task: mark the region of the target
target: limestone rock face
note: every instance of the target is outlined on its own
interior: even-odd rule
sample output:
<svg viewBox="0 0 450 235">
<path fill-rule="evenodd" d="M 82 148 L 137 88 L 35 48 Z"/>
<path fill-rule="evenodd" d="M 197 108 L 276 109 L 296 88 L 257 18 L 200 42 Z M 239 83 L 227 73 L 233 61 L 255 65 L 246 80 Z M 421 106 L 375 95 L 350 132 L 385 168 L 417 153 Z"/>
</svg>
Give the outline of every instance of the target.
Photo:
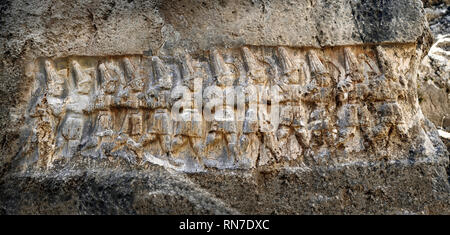
<svg viewBox="0 0 450 235">
<path fill-rule="evenodd" d="M 450 61 L 449 63 L 450 53 L 447 48 L 450 44 L 450 34 L 436 36 L 437 42 L 433 44 L 427 56 L 423 60 L 420 66 L 418 91 L 420 104 L 424 113 L 436 126 L 444 129 L 450 132 Z"/>
<path fill-rule="evenodd" d="M 450 131 L 450 61 L 449 63 L 450 53 L 449 49 L 450 41 L 450 20 L 449 3 L 444 1 L 440 2 L 438 1 L 426 8 L 426 14 L 432 31 L 435 38 L 435 41 L 427 55 L 424 58 L 419 68 L 418 93 L 421 107 L 426 117 L 434 123 L 438 127 Z"/>
<path fill-rule="evenodd" d="M 54 4 L 50 1 L 5 2 L 1 9 L 1 106 L 0 213 L 19 213 L 204 214 L 277 213 L 283 214 L 350 213 L 449 213 L 448 153 L 433 124 L 424 117 L 419 102 L 417 87 L 418 67 L 429 47 L 430 35 L 421 2 L 413 0 L 387 1 L 300 1 L 279 1 L 111 1 L 107 3 L 85 1 Z"/>
<path fill-rule="evenodd" d="M 449 14 L 450 1 L 446 0 L 442 0 L 440 1 L 436 1 L 432 3 L 426 4 L 425 13 L 426 13 L 427 21 L 429 22 L 430 28 L 433 33 L 435 36 L 449 34 L 450 32 L 450 12 Z"/>
</svg>

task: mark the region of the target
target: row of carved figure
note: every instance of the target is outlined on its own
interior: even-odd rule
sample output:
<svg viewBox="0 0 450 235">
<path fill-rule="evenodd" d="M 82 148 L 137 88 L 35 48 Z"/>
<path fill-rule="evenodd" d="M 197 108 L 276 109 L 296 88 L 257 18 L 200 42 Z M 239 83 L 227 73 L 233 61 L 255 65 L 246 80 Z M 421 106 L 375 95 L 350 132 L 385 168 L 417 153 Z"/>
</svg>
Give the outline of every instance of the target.
<svg viewBox="0 0 450 235">
<path fill-rule="evenodd" d="M 95 67 L 80 66 L 81 61 L 67 59 L 68 67 L 59 71 L 51 60 L 43 60 L 42 73 L 46 86 L 37 102 L 31 106 L 30 116 L 36 121 L 34 135 L 41 155 L 47 155 L 46 164 L 51 164 L 52 159 L 59 156 L 70 157 L 77 153 L 96 157 L 119 156 L 135 162 L 150 157 L 168 158 L 176 164 L 188 164 L 186 159 L 196 164 L 222 168 L 248 168 L 285 160 L 290 161 L 300 159 L 306 151 L 324 146 L 342 147 L 352 151 L 360 151 L 363 147 L 362 142 L 382 139 L 394 129 L 400 136 L 407 133 L 399 103 L 404 96 L 406 87 L 401 79 L 387 78 L 380 70 L 375 59 L 367 53 L 356 55 L 352 48 L 336 48 L 336 54 L 342 54 L 343 62 L 332 58 L 320 58 L 316 50 L 306 51 L 301 59 L 297 59 L 290 48 L 278 47 L 273 49 L 273 55 L 263 57 L 246 47 L 241 47 L 241 57 L 231 61 L 216 50 L 211 50 L 205 60 L 193 59 L 188 53 L 178 57 L 180 66 L 178 71 L 158 57 L 129 56 L 118 59 L 99 59 Z"/>
</svg>

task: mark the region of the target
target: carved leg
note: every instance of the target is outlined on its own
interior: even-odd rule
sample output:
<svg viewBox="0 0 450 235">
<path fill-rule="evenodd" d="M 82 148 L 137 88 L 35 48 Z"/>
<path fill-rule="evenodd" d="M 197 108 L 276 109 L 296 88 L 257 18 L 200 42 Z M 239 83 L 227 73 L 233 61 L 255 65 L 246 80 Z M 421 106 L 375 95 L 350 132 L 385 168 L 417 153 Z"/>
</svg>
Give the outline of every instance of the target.
<svg viewBox="0 0 450 235">
<path fill-rule="evenodd" d="M 383 122 L 381 122 L 373 128 L 373 136 L 372 136 L 375 140 L 383 138 L 387 136 L 391 127 L 392 126 L 387 123 Z"/>
<path fill-rule="evenodd" d="M 172 136 L 168 135 L 163 134 L 165 135 L 160 135 L 160 144 L 162 149 L 165 153 L 169 153 L 172 152 L 173 148 L 172 144 L 174 143 L 171 141 L 171 137 Z M 181 140 L 183 143 L 183 139 Z M 180 137 L 183 138 L 181 135 Z"/>
<path fill-rule="evenodd" d="M 209 132 L 206 139 L 206 146 L 209 147 L 215 144 L 220 138 L 220 137 L 219 133 L 218 133 L 214 131 L 213 132 Z"/>
<path fill-rule="evenodd" d="M 263 133 L 265 146 L 266 147 L 270 150 L 270 152 L 274 154 L 276 159 L 279 159 L 282 153 L 281 150 L 282 147 L 286 147 L 287 142 L 287 138 L 281 139 L 285 144 L 283 146 L 280 144 L 279 146 L 279 142 L 278 139 L 273 132 L 265 132 Z M 284 130 L 280 132 L 282 132 L 286 134 L 284 135 L 288 136 L 288 131 Z"/>
<path fill-rule="evenodd" d="M 226 134 L 226 138 L 228 145 L 228 149 L 231 153 L 231 154 L 236 156 L 238 152 L 237 149 L 237 134 L 235 133 L 228 133 L 230 134 Z"/>
<path fill-rule="evenodd" d="M 350 128 L 348 127 L 343 127 L 338 130 L 338 139 L 336 143 L 336 146 L 340 146 L 342 145 L 349 139 L 350 135 Z"/>
<path fill-rule="evenodd" d="M 142 145 L 143 146 L 144 146 L 156 140 L 157 137 L 156 134 L 152 133 L 147 133 L 145 134 L 141 137 L 139 141 Z"/>
<path fill-rule="evenodd" d="M 299 142 L 302 146 L 306 147 L 309 146 L 311 137 L 310 136 L 306 128 L 302 127 L 298 127 L 294 129 L 295 131 L 296 137 L 300 140 Z"/>
<path fill-rule="evenodd" d="M 202 138 L 192 137 L 190 139 L 192 146 L 193 150 L 197 156 L 200 156 L 204 151 L 204 146 Z"/>
<path fill-rule="evenodd" d="M 241 155 L 247 152 L 251 142 L 250 139 L 249 135 L 251 134 L 243 134 L 240 139 L 240 151 Z"/>
<path fill-rule="evenodd" d="M 285 126 L 280 126 L 278 130 L 277 131 L 277 139 L 279 140 L 287 138 L 287 137 L 289 133 L 289 127 Z"/>
<path fill-rule="evenodd" d="M 171 151 L 169 152 L 175 152 L 179 150 L 186 142 L 186 138 L 185 137 L 181 135 L 176 135 L 178 136 L 175 136 L 171 142 Z"/>
<path fill-rule="evenodd" d="M 135 136 L 141 135 L 142 131 L 142 114 L 138 113 L 132 113 L 134 114 L 130 115 L 130 125 L 131 123 L 130 130 L 130 135 Z"/>
<path fill-rule="evenodd" d="M 397 131 L 399 135 L 403 138 L 407 137 L 408 133 L 408 129 L 407 125 L 403 123 L 399 123 L 396 127 L 397 127 Z"/>
<path fill-rule="evenodd" d="M 69 158 L 73 156 L 76 152 L 80 142 L 77 140 L 69 140 L 66 142 L 65 149 L 63 152 L 63 156 L 65 157 L 69 157 Z"/>
</svg>

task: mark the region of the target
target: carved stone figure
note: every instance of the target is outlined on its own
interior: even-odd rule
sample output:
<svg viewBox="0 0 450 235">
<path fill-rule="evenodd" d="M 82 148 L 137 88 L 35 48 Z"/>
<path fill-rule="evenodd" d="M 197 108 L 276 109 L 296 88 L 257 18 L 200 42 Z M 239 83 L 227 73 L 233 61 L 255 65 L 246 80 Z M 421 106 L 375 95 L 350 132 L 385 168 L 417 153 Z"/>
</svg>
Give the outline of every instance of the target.
<svg viewBox="0 0 450 235">
<path fill-rule="evenodd" d="M 373 99 L 376 112 L 375 116 L 377 121 L 375 125 L 371 131 L 372 137 L 374 141 L 384 139 L 388 136 L 391 129 L 395 129 L 400 136 L 404 136 L 407 131 L 403 117 L 403 113 L 402 109 L 399 104 L 399 95 L 402 91 L 402 85 L 398 82 L 389 79 L 384 76 L 380 76 L 375 79 L 371 80 L 370 85 L 370 90 L 369 97 Z"/>
<path fill-rule="evenodd" d="M 243 90 L 246 108 L 242 134 L 240 138 L 240 146 L 241 154 L 249 155 L 252 162 L 256 162 L 256 157 L 253 153 L 258 152 L 259 139 L 258 134 L 261 129 L 261 125 L 266 118 L 263 114 L 264 109 L 268 108 L 263 103 L 263 97 L 268 98 L 270 94 L 267 90 L 266 87 L 268 80 L 263 63 L 255 58 L 255 57 L 248 47 L 242 47 L 242 53 L 244 61 L 247 68 L 247 81 Z"/>
<path fill-rule="evenodd" d="M 303 101 L 311 103 L 314 107 L 309 115 L 308 128 L 311 132 L 312 136 L 310 137 L 315 140 L 309 143 L 320 146 L 326 143 L 332 143 L 333 135 L 329 120 L 330 114 L 327 106 L 333 95 L 333 89 L 331 86 L 331 78 L 328 71 L 319 58 L 314 50 L 309 50 L 307 53 L 310 69 L 311 77 L 310 83 L 306 85 L 304 93 L 302 95 Z"/>
<path fill-rule="evenodd" d="M 92 79 L 90 74 L 85 73 L 77 61 L 72 61 L 72 68 L 71 72 L 74 80 L 76 83 L 76 88 L 69 93 L 64 103 L 66 115 L 61 124 L 61 134 L 58 145 L 62 147 L 62 155 L 66 157 L 72 157 L 78 148 L 82 137 L 85 121 L 85 113 L 88 110 L 90 102 L 90 94 L 92 86 Z"/>
<path fill-rule="evenodd" d="M 337 112 L 338 120 L 337 119 L 338 135 L 337 145 L 345 144 L 348 140 L 350 138 L 355 136 L 359 125 L 358 114 L 358 110 L 360 109 L 359 100 L 364 98 L 359 96 L 365 94 L 360 94 L 358 88 L 361 88 L 361 83 L 364 79 L 362 65 L 349 47 L 344 48 L 345 74 L 342 80 L 338 82 L 337 89 L 337 95 L 341 105 Z"/>
<path fill-rule="evenodd" d="M 148 128 L 146 133 L 142 138 L 141 142 L 145 144 L 149 142 L 158 141 L 163 153 L 167 154 L 172 151 L 172 140 L 171 136 L 173 132 L 170 111 L 172 104 L 171 92 L 172 84 L 172 77 L 169 71 L 159 57 L 153 56 L 152 60 L 154 71 L 154 75 L 156 80 L 154 84 L 149 87 L 145 94 L 145 99 L 148 105 L 153 111 L 152 115 L 147 124 Z"/>
<path fill-rule="evenodd" d="M 132 137 L 139 136 L 143 134 L 143 113 L 138 109 L 144 106 L 142 100 L 138 98 L 140 97 L 144 87 L 143 79 L 139 72 L 131 62 L 128 58 L 124 58 L 123 61 L 124 68 L 127 84 L 123 92 L 124 92 L 122 98 L 125 102 L 126 107 L 129 109 L 126 115 L 122 128 L 122 133 L 126 134 Z"/>
<path fill-rule="evenodd" d="M 234 108 L 236 95 L 233 88 L 233 84 L 236 78 L 236 74 L 233 73 L 230 67 L 231 65 L 226 63 L 219 51 L 215 49 L 210 52 L 211 63 L 214 70 L 214 77 L 216 81 L 216 85 L 215 90 L 204 97 L 207 103 L 210 101 L 216 100 L 220 102 L 216 106 L 217 108 L 214 113 L 212 119 L 208 124 L 208 133 L 206 139 L 206 148 L 216 144 L 220 141 L 225 141 L 228 150 L 231 156 L 236 156 L 237 152 L 237 132 L 235 112 Z"/>
<path fill-rule="evenodd" d="M 203 70 L 200 64 L 195 62 L 188 54 L 185 54 L 181 61 L 182 65 L 183 78 L 181 86 L 179 90 L 173 92 L 171 98 L 178 101 L 182 104 L 179 118 L 176 122 L 175 127 L 175 136 L 173 140 L 173 148 L 178 149 L 188 143 L 198 157 L 202 156 L 204 150 L 203 131 L 201 99 L 203 75 L 204 75 Z"/>
<path fill-rule="evenodd" d="M 49 60 L 45 60 L 45 73 L 46 71 L 48 85 L 47 86 L 48 94 L 47 101 L 51 110 L 52 115 L 57 119 L 58 119 L 57 124 L 61 118 L 61 114 L 63 113 L 63 104 L 64 100 L 62 97 L 64 89 L 65 80 L 57 73 Z"/>
<path fill-rule="evenodd" d="M 38 153 L 43 157 L 38 160 L 41 166 L 52 167 L 55 156 L 55 150 L 57 129 L 61 121 L 64 110 L 64 100 L 63 96 L 64 92 L 65 79 L 57 71 L 49 60 L 44 60 L 44 67 L 47 83 L 47 92 L 37 101 L 35 106 L 31 111 L 29 115 L 36 119 L 36 129 L 33 130 L 33 142 L 37 145 Z"/>
<path fill-rule="evenodd" d="M 114 114 L 111 110 L 114 106 L 114 98 L 117 93 L 120 80 L 120 71 L 118 67 L 110 63 L 104 62 L 98 65 L 99 77 L 99 81 L 100 83 L 93 97 L 93 106 L 90 110 L 94 116 L 94 133 L 85 147 L 87 149 L 94 149 L 96 155 L 100 155 L 100 157 L 105 157 L 104 148 L 112 149 L 111 145 L 113 144 L 115 131 L 114 128 Z"/>
<path fill-rule="evenodd" d="M 282 72 L 280 77 L 277 81 L 275 85 L 278 90 L 276 99 L 277 98 L 280 105 L 280 122 L 276 134 L 277 141 L 274 143 L 272 148 L 278 155 L 290 160 L 295 159 L 301 154 L 300 149 L 299 142 L 304 145 L 308 144 L 309 140 L 305 122 L 303 120 L 305 115 L 304 114 L 300 98 L 302 92 L 300 83 L 304 83 L 306 78 L 301 64 L 295 64 L 285 47 L 278 47 L 277 50 Z"/>
</svg>

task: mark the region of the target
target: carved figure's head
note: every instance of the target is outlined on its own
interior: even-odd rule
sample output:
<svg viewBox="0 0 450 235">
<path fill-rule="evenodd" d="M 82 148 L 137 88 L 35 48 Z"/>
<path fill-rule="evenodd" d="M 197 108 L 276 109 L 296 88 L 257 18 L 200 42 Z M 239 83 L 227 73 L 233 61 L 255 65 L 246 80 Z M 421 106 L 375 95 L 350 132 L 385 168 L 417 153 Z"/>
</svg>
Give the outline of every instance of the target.
<svg viewBox="0 0 450 235">
<path fill-rule="evenodd" d="M 99 69 L 102 82 L 104 91 L 109 94 L 111 94 L 115 92 L 117 88 L 117 86 L 118 80 L 111 76 L 104 63 L 102 63 L 99 65 Z"/>
<path fill-rule="evenodd" d="M 167 89 L 171 89 L 172 87 L 172 77 L 169 70 L 160 58 L 156 56 L 152 56 L 152 60 L 155 72 L 156 80 L 157 85 L 162 88 Z"/>
<path fill-rule="evenodd" d="M 126 74 L 128 78 L 131 89 L 136 92 L 141 91 L 143 90 L 144 86 L 144 82 L 138 71 L 131 62 L 128 58 L 124 58 L 123 60 Z"/>
<path fill-rule="evenodd" d="M 83 94 L 87 94 L 90 92 L 92 84 L 92 80 L 91 75 L 85 73 L 82 69 L 78 62 L 74 61 L 72 61 L 72 65 L 75 73 L 77 83 L 78 93 Z"/>
<path fill-rule="evenodd" d="M 216 49 L 215 49 L 211 51 L 211 57 L 213 64 L 215 72 L 215 77 L 217 80 L 217 85 L 220 86 L 232 86 L 236 78 L 236 73 L 237 72 L 233 71 L 232 65 L 225 63 L 223 58 Z"/>
<path fill-rule="evenodd" d="M 309 62 L 311 75 L 311 78 L 314 79 L 319 86 L 324 87 L 329 86 L 331 83 L 331 78 L 328 70 L 323 64 L 314 50 L 310 50 L 307 54 Z"/>
<path fill-rule="evenodd" d="M 47 77 L 48 83 L 48 91 L 50 96 L 60 96 L 63 94 L 64 88 L 64 78 L 61 77 L 55 70 L 53 66 L 49 60 L 45 60 L 45 69 Z"/>
<path fill-rule="evenodd" d="M 260 65 L 248 47 L 243 47 L 242 50 L 244 61 L 247 67 L 248 71 L 247 76 L 255 83 L 264 83 L 267 79 L 267 78 L 265 74 L 265 70 L 264 66 Z"/>
</svg>

